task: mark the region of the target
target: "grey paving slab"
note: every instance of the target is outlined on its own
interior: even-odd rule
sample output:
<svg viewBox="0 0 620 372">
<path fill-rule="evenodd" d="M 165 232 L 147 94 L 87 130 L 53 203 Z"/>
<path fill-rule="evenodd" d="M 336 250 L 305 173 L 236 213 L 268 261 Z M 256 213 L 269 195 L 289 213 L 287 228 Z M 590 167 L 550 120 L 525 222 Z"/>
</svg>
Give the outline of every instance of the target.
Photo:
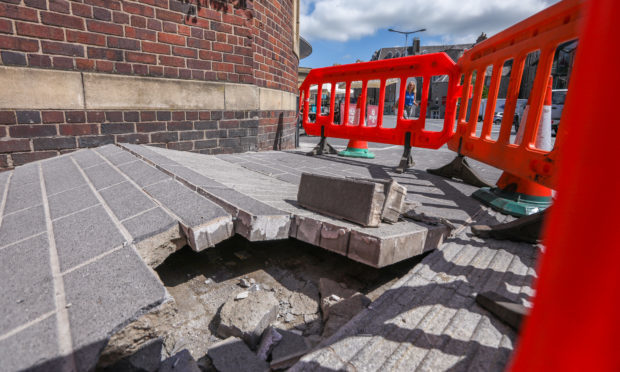
<svg viewBox="0 0 620 372">
<path fill-rule="evenodd" d="M 133 162 L 119 165 L 119 169 L 137 184 L 142 187 L 150 185 L 154 183 L 169 179 L 170 177 L 164 173 L 150 165 L 142 161 Z"/>
<path fill-rule="evenodd" d="M 0 336 L 12 329 L 35 319 L 42 315 L 55 309 L 55 305 L 53 281 L 49 255 L 48 243 L 46 234 L 42 234 L 7 247 L 0 250 L 0 272 L 2 285 L 0 287 L 0 306 L 3 310 L 0 319 Z"/>
<path fill-rule="evenodd" d="M 46 224 L 44 210 L 42 205 L 38 205 L 9 215 L 5 215 L 2 220 L 2 224 L 0 227 L 0 246 L 4 246 L 46 231 Z"/>
<path fill-rule="evenodd" d="M 166 231 L 179 224 L 176 220 L 175 220 L 159 207 L 158 207 L 132 218 L 130 218 L 122 222 L 123 226 L 128 230 L 136 243 L 150 237 Z"/>
<path fill-rule="evenodd" d="M 89 185 L 85 184 L 83 186 L 72 189 L 50 196 L 48 194 L 48 200 L 51 218 L 56 219 L 92 206 L 99 204 L 97 197 L 93 193 Z"/>
<path fill-rule="evenodd" d="M 62 370 L 63 361 L 59 355 L 59 349 L 57 335 L 56 317 L 53 315 L 5 339 L 0 340 L 0 359 L 3 371 L 19 371 L 23 370 L 34 371 L 57 371 Z"/>
<path fill-rule="evenodd" d="M 199 155 L 182 152 L 174 152 L 176 156 L 170 156 L 170 151 L 163 150 L 158 148 L 150 148 L 145 151 L 141 150 L 141 155 L 148 161 L 153 163 L 187 186 L 198 191 L 198 193 L 208 198 L 224 208 L 229 213 L 235 217 L 235 232 L 252 241 L 283 239 L 288 238 L 288 232 L 290 228 L 290 214 L 277 209 L 229 187 L 186 166 L 185 163 L 195 161 L 192 155 Z M 160 160 L 159 156 L 170 157 L 167 161 Z M 127 148 L 133 152 L 135 148 Z M 157 162 L 163 161 L 162 166 Z"/>
<path fill-rule="evenodd" d="M 119 152 L 112 154 L 109 155 L 103 154 L 111 163 L 115 165 L 119 165 L 135 161 L 139 160 L 138 159 L 138 158 L 125 151 L 121 150 L 120 148 L 116 147 L 116 149 L 121 152 Z"/>
<path fill-rule="evenodd" d="M 140 190 L 127 181 L 107 188 L 99 192 L 104 200 L 119 220 L 123 220 L 143 212 L 156 206 L 156 204 Z"/>
<path fill-rule="evenodd" d="M 124 177 L 120 173 L 107 163 L 103 163 L 89 168 L 83 169 L 89 179 L 93 184 L 97 190 L 117 184 L 126 181 Z"/>
<path fill-rule="evenodd" d="M 159 280 L 131 247 L 125 247 L 63 276 L 67 302 L 72 304 L 68 310 L 71 327 L 71 333 L 77 366 L 79 370 L 91 370 L 97 362 L 98 356 L 112 333 L 144 313 L 149 309 L 163 302 L 166 297 L 166 291 Z"/>
<path fill-rule="evenodd" d="M 97 206 L 53 221 L 53 225 L 56 247 L 58 251 L 59 257 L 60 268 L 63 272 L 71 268 L 117 247 L 123 244 L 125 240 L 122 234 L 108 215 L 102 206 Z"/>
<path fill-rule="evenodd" d="M 196 193 L 180 183 L 173 180 L 168 180 L 149 186 L 144 189 L 150 196 L 157 200 L 166 208 L 170 210 L 179 218 L 188 239 L 189 245 L 195 250 L 199 251 L 212 246 L 232 236 L 233 230 L 232 216 L 221 207 Z"/>
<path fill-rule="evenodd" d="M 155 147 L 151 147 L 138 145 L 128 144 L 122 143 L 120 146 L 139 156 L 147 159 L 151 162 L 160 166 L 170 165 L 174 166 L 179 164 L 177 162 L 166 157 L 161 155 L 154 151 Z"/>
<path fill-rule="evenodd" d="M 103 159 L 90 149 L 84 149 L 76 151 L 70 154 L 71 157 L 76 160 L 76 161 L 82 169 L 88 168 L 98 164 L 101 164 L 105 162 Z"/>
<path fill-rule="evenodd" d="M 113 156 L 117 154 L 123 153 L 123 150 L 121 149 L 117 146 L 113 144 L 109 144 L 107 145 L 101 146 L 94 149 L 94 151 L 95 151 L 107 158 L 109 158 L 109 156 Z"/>
<path fill-rule="evenodd" d="M 11 182 L 18 186 L 22 186 L 31 183 L 39 183 L 39 172 L 38 163 L 31 163 L 21 166 L 17 167 L 13 170 L 13 174 Z"/>
<path fill-rule="evenodd" d="M 41 186 L 37 174 L 36 182 L 32 182 L 20 184 L 19 182 L 15 182 L 15 177 L 12 178 L 9 185 L 6 202 L 4 213 L 5 215 L 13 212 L 38 205 L 42 204 L 42 195 Z"/>
<path fill-rule="evenodd" d="M 63 156 L 46 162 L 41 163 L 42 171 L 47 195 L 53 195 L 57 193 L 76 188 L 87 183 L 70 157 Z"/>
</svg>

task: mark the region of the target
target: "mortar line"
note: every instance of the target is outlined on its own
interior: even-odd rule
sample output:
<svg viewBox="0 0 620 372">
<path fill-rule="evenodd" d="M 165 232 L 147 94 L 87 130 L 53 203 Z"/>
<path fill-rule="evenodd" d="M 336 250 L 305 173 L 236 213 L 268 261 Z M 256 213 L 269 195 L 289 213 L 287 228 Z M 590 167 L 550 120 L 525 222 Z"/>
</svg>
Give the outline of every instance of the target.
<svg viewBox="0 0 620 372">
<path fill-rule="evenodd" d="M 13 172 L 11 172 L 7 178 L 5 188 L 3 192 L 2 198 L 0 201 L 0 226 L 1 228 L 3 222 L 4 216 L 4 212 L 6 205 L 6 204 L 8 197 L 8 192 L 12 178 L 13 174 Z"/>
<path fill-rule="evenodd" d="M 28 207 L 13 211 L 5 214 L 4 217 L 10 216 L 21 212 L 26 211 L 33 208 L 39 207 L 43 204 L 41 203 L 39 204 L 38 204 Z"/>
<path fill-rule="evenodd" d="M 156 209 L 159 208 L 157 205 L 156 206 L 148 209 L 126 218 L 119 221 L 122 223 L 128 220 L 142 215 L 146 213 Z"/>
<path fill-rule="evenodd" d="M 52 273 L 55 298 L 57 329 L 58 343 L 60 355 L 66 358 L 67 362 L 62 364 L 65 371 L 76 371 L 76 365 L 74 356 L 70 324 L 68 311 L 66 307 L 66 297 L 63 278 L 60 272 L 60 268 L 59 257 L 54 234 L 53 225 L 50 216 L 50 212 L 46 189 L 41 164 L 38 164 L 39 176 L 39 180 L 42 194 L 44 211 L 46 222 L 47 234 L 50 259 L 50 264 Z"/>
<path fill-rule="evenodd" d="M 38 233 L 24 238 L 17 241 L 12 242 L 3 246 L 0 246 L 0 250 L 2 250 L 14 245 L 21 243 L 25 241 L 39 236 L 47 233 L 44 231 L 39 233 Z"/>
<path fill-rule="evenodd" d="M 2 341 L 40 322 L 46 319 L 55 314 L 58 310 L 54 310 L 47 312 L 32 320 L 10 330 L 4 334 L 0 335 L 0 341 Z"/>
<path fill-rule="evenodd" d="M 99 201 L 99 202 L 125 239 L 127 243 L 132 243 L 133 239 L 131 235 L 125 227 L 123 226 L 102 197 L 96 189 L 94 185 L 84 171 L 79 165 L 75 159 L 71 158 L 77 167 L 82 176 L 86 181 L 91 190 Z"/>
<path fill-rule="evenodd" d="M 117 183 L 116 183 L 102 188 L 97 191 L 100 192 L 111 188 L 119 185 L 127 181 L 122 181 Z"/>
<path fill-rule="evenodd" d="M 83 267 L 88 265 L 96 261 L 125 247 L 125 246 L 127 246 L 122 244 L 112 249 L 92 258 L 85 261 L 75 266 L 68 269 L 61 273 L 63 276 Z"/>
<path fill-rule="evenodd" d="M 66 192 L 73 191 L 82 187 L 86 186 L 86 184 L 83 184 L 78 186 L 72 187 L 68 189 L 53 193 L 49 194 L 48 193 L 48 198 L 56 196 Z"/>
<path fill-rule="evenodd" d="M 157 200 L 131 179 L 122 171 L 117 167 L 106 159 L 106 158 L 101 155 L 97 153 L 101 158 L 120 174 L 131 184 L 136 187 L 141 191 L 145 193 L 155 204 L 159 206 L 179 223 L 183 223 L 183 219 L 182 219 L 168 208 Z M 171 180 L 179 183 L 181 183 L 173 178 L 168 179 Z M 167 180 L 166 179 L 159 182 L 168 181 Z"/>
<path fill-rule="evenodd" d="M 79 213 L 95 207 L 99 206 L 99 204 L 95 204 L 88 207 L 86 207 L 77 211 L 72 212 L 68 214 L 52 219 L 53 223 L 54 222 Z"/>
</svg>

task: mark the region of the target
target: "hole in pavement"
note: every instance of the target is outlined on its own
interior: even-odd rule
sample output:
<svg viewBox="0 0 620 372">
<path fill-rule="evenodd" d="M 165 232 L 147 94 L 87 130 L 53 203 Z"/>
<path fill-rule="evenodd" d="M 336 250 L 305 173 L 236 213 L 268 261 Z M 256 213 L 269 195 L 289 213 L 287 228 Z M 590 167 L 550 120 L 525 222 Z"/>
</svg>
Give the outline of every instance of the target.
<svg viewBox="0 0 620 372">
<path fill-rule="evenodd" d="M 149 355 L 157 355 L 152 350 L 158 339 L 162 358 L 172 356 L 184 349 L 188 350 L 203 370 L 213 370 L 213 365 L 206 355 L 210 347 L 225 338 L 218 334 L 223 306 L 227 301 L 242 304 L 253 296 L 274 296 L 277 306 L 275 321 L 269 322 L 282 333 L 305 338 L 308 345 L 313 345 L 332 334 L 349 319 L 388 289 L 401 277 L 421 261 L 424 256 L 415 257 L 381 269 L 373 268 L 320 248 L 292 239 L 278 241 L 252 243 L 239 236 L 234 237 L 202 252 L 194 252 L 187 246 L 171 255 L 155 269 L 161 280 L 174 300 L 132 323 L 112 337 L 100 360 L 98 370 L 113 370 L 121 363 L 145 363 L 145 358 L 139 355 L 151 350 Z M 330 301 L 346 301 L 348 296 L 359 296 L 363 301 L 353 301 L 348 311 L 349 318 L 333 316 L 325 320 L 321 306 L 321 288 L 324 292 L 326 310 Z M 234 297 L 240 293 L 253 290 L 244 286 L 259 285 L 259 290 L 248 298 L 235 301 Z M 242 312 L 255 312 L 260 310 L 252 306 L 240 307 Z M 327 296 L 327 292 L 333 293 L 336 297 Z"/>
</svg>

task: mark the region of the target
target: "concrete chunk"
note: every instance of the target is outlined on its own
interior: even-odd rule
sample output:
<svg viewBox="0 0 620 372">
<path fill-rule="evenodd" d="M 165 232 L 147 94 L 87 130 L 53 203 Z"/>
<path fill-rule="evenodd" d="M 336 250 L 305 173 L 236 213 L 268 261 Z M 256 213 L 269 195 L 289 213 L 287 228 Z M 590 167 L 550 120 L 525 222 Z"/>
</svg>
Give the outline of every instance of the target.
<svg viewBox="0 0 620 372">
<path fill-rule="evenodd" d="M 223 306 L 220 313 L 220 323 L 218 327 L 217 332 L 220 337 L 224 337 L 233 336 L 242 338 L 251 348 L 255 348 L 259 343 L 262 333 L 270 324 L 276 320 L 279 303 L 275 296 L 272 292 L 260 291 L 250 292 L 246 298 L 237 300 L 235 296 L 231 296 Z"/>
<path fill-rule="evenodd" d="M 364 226 L 377 227 L 381 221 L 381 216 L 385 199 L 383 184 L 353 179 L 348 179 L 304 173 L 301 178 L 297 199 L 298 203 L 305 208 L 330 216 L 354 222 Z"/>
<path fill-rule="evenodd" d="M 157 372 L 175 372 L 179 371 L 188 372 L 201 372 L 201 371 L 197 363 L 187 349 L 185 349 L 163 361 Z"/>
<path fill-rule="evenodd" d="M 269 370 L 269 365 L 264 361 L 258 358 L 239 337 L 230 337 L 225 340 L 215 344 L 209 349 L 208 354 L 218 372 L 260 372 Z"/>
</svg>

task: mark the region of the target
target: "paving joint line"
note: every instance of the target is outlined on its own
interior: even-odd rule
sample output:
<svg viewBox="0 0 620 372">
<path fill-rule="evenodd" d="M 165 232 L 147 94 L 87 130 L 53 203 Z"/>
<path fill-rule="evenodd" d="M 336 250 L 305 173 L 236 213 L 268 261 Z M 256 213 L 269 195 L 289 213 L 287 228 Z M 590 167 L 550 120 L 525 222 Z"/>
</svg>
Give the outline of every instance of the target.
<svg viewBox="0 0 620 372">
<path fill-rule="evenodd" d="M 121 220 L 119 221 L 122 223 L 128 220 L 142 215 L 146 213 L 156 209 L 160 207 L 156 205 L 156 206 L 153 207 L 138 213 L 134 215 L 128 217 Z"/>
<path fill-rule="evenodd" d="M 60 355 L 67 359 L 67 363 L 63 363 L 63 371 L 76 371 L 76 363 L 73 348 L 70 323 L 68 311 L 66 307 L 66 296 L 64 286 L 64 281 L 60 272 L 60 265 L 57 246 L 56 245 L 52 221 L 50 217 L 50 212 L 45 183 L 41 163 L 38 164 L 38 174 L 42 195 L 44 211 L 46 222 L 48 244 L 55 297 L 58 343 Z"/>
<path fill-rule="evenodd" d="M 0 250 L 2 250 L 17 244 L 21 243 L 25 241 L 41 235 L 46 234 L 46 231 L 44 231 L 33 235 L 29 236 L 21 239 L 17 241 L 12 242 L 3 246 L 0 246 Z"/>
<path fill-rule="evenodd" d="M 98 192 L 100 192 L 111 188 L 117 186 L 126 182 L 127 181 L 123 181 L 110 185 L 106 186 L 98 190 Z"/>
<path fill-rule="evenodd" d="M 65 190 L 50 194 L 48 194 L 48 198 L 56 196 L 60 194 L 75 190 L 82 187 L 86 186 L 86 184 L 81 184 L 83 185 L 76 186 Z"/>
<path fill-rule="evenodd" d="M 63 276 L 64 276 L 72 272 L 90 264 L 100 259 L 121 249 L 127 246 L 125 245 L 127 244 L 122 244 L 112 249 L 92 258 L 77 265 L 68 269 L 63 272 L 59 273 Z"/>
<path fill-rule="evenodd" d="M 3 192 L 2 198 L 0 201 L 0 226 L 1 228 L 4 217 L 4 211 L 5 209 L 8 196 L 8 192 L 12 178 L 13 174 L 13 172 L 11 172 L 7 178 L 5 188 Z"/>
<path fill-rule="evenodd" d="M 10 330 L 4 334 L 0 336 L 0 341 L 3 341 L 20 332 L 44 320 L 57 313 L 57 310 L 51 310 L 28 322 L 20 325 Z"/>
<path fill-rule="evenodd" d="M 72 212 L 68 214 L 52 219 L 53 223 L 54 222 L 79 213 L 101 205 L 98 203 L 91 206 L 87 207 L 86 207 L 77 211 Z"/>
<path fill-rule="evenodd" d="M 35 205 L 21 209 L 7 213 L 3 216 L 5 217 L 9 216 L 34 208 L 41 206 L 44 203 L 40 203 Z"/>
<path fill-rule="evenodd" d="M 96 189 L 90 179 L 74 158 L 71 158 L 77 167 L 82 176 L 86 181 L 91 190 L 95 195 L 101 205 L 112 220 L 125 239 L 127 244 L 132 244 L 133 240 L 132 236 L 124 226 L 123 226 L 102 197 Z M 94 152 L 100 156 L 99 154 Z"/>
</svg>

